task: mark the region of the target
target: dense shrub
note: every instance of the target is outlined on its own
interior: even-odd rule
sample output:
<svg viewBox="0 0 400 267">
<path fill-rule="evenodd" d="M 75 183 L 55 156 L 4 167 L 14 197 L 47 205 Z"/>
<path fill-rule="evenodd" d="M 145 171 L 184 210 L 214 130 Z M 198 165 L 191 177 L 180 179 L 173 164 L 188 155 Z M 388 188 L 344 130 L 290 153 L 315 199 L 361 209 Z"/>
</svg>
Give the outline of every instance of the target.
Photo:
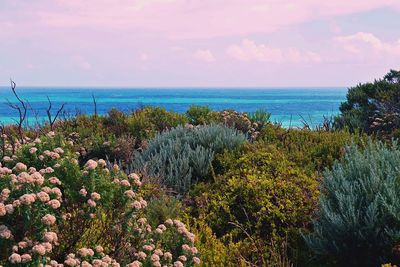
<svg viewBox="0 0 400 267">
<path fill-rule="evenodd" d="M 273 146 L 269 146 L 257 144 L 247 145 L 242 153 L 238 154 L 225 153 L 217 159 L 220 165 L 219 170 L 222 174 L 217 176 L 215 184 L 200 184 L 191 192 L 195 203 L 194 215 L 204 219 L 216 235 L 227 244 L 234 243 L 231 249 L 235 248 L 236 263 L 243 259 L 258 266 L 265 266 L 273 260 L 275 251 L 271 251 L 272 244 L 280 244 L 287 236 L 290 242 L 296 239 L 298 235 L 298 229 L 305 227 L 310 219 L 318 195 L 317 188 L 317 181 L 307 175 Z"/>
<path fill-rule="evenodd" d="M 306 237 L 307 243 L 316 253 L 328 256 L 335 260 L 339 266 L 376 266 L 380 263 L 389 262 L 398 264 L 400 259 L 392 254 L 393 248 L 399 240 L 400 234 L 400 200 L 399 196 L 400 184 L 400 153 L 399 146 L 395 143 L 389 147 L 382 144 L 369 142 L 364 151 L 360 150 L 354 146 L 348 147 L 344 161 L 335 163 L 332 169 L 325 172 L 321 187 L 320 207 L 314 225 L 314 232 Z"/>
<path fill-rule="evenodd" d="M 253 124 L 253 126 L 257 129 L 255 130 L 260 130 L 265 126 L 270 123 L 271 113 L 268 112 L 264 109 L 259 109 L 253 112 L 248 112 L 247 115 L 250 120 Z"/>
<path fill-rule="evenodd" d="M 148 205 L 145 211 L 145 216 L 148 220 L 151 226 L 156 227 L 161 224 L 165 222 L 169 218 L 180 218 L 182 214 L 183 208 L 182 202 L 172 196 L 169 196 L 165 194 L 156 197 L 152 196 L 151 200 Z"/>
<path fill-rule="evenodd" d="M 148 147 L 142 152 L 137 154 L 133 165 L 133 169 L 146 173 L 147 175 L 160 178 L 163 184 L 176 190 L 181 193 L 187 192 L 192 184 L 206 179 L 209 172 L 210 163 L 213 159 L 215 153 L 221 153 L 224 149 L 233 150 L 243 143 L 246 139 L 245 135 L 225 126 L 217 125 L 203 126 L 195 128 L 190 128 L 178 127 L 160 134 L 148 143 Z"/>
<path fill-rule="evenodd" d="M 166 109 L 158 107 L 148 107 L 141 109 L 134 112 L 132 114 L 128 119 L 129 130 L 132 136 L 133 136 L 139 141 L 143 141 L 150 138 L 154 137 L 158 133 L 168 129 L 170 129 L 179 125 L 184 125 L 187 121 L 186 117 L 178 113 L 167 111 Z"/>
<path fill-rule="evenodd" d="M 204 266 L 225 266 L 229 267 L 248 266 L 248 262 L 237 254 L 237 250 L 233 242 L 224 242 L 215 235 L 212 230 L 208 225 L 203 218 L 194 218 L 190 216 L 189 221 L 191 226 L 190 230 L 196 235 L 196 240 L 195 245 L 198 249 L 201 255 L 202 262 Z"/>
<path fill-rule="evenodd" d="M 189 123 L 193 125 L 210 124 L 219 122 L 218 121 L 218 113 L 213 111 L 207 106 L 203 106 L 191 105 L 189 109 L 185 113 Z"/>
<path fill-rule="evenodd" d="M 113 108 L 107 114 L 102 120 L 102 123 L 107 130 L 107 131 L 112 133 L 116 135 L 117 136 L 125 135 L 128 133 L 128 129 L 127 116 L 125 113 Z"/>
<path fill-rule="evenodd" d="M 316 131 L 304 129 L 286 129 L 279 126 L 270 124 L 262 130 L 260 135 L 259 140 L 268 143 L 272 143 L 276 145 L 279 150 L 285 153 L 290 160 L 296 163 L 306 171 L 312 173 L 316 171 L 321 172 L 327 167 L 331 167 L 335 160 L 342 158 L 345 152 L 344 147 L 352 143 L 362 145 L 362 141 L 366 140 L 366 136 L 361 134 L 353 134 L 346 130 L 333 132 L 321 131 Z"/>
<path fill-rule="evenodd" d="M 111 170 L 107 169 L 104 160 L 89 160 L 83 168 L 78 165 L 77 154 L 70 150 L 74 145 L 70 142 L 66 143 L 64 136 L 55 136 L 52 131 L 48 136 L 37 139 L 19 148 L 16 155 L 3 158 L 4 166 L 0 166 L 0 265 L 9 266 L 31 266 L 48 265 L 57 266 L 57 262 L 70 266 L 93 264 L 105 266 L 120 266 L 117 262 L 134 266 L 159 266 L 177 261 L 186 266 L 190 266 L 199 261 L 197 257 L 197 249 L 193 247 L 194 237 L 182 222 L 169 220 L 155 228 L 148 224 L 142 213 L 148 204 L 140 194 L 141 180 L 136 174 L 126 175 L 116 166 Z"/>
<path fill-rule="evenodd" d="M 360 84 L 349 89 L 346 102 L 342 103 L 340 107 L 341 115 L 337 117 L 335 122 L 338 127 L 346 127 L 353 131 L 360 129 L 368 133 L 377 133 L 384 136 L 390 136 L 394 131 L 400 127 L 400 71 L 391 70 L 383 79 L 377 80 L 371 83 Z"/>
</svg>

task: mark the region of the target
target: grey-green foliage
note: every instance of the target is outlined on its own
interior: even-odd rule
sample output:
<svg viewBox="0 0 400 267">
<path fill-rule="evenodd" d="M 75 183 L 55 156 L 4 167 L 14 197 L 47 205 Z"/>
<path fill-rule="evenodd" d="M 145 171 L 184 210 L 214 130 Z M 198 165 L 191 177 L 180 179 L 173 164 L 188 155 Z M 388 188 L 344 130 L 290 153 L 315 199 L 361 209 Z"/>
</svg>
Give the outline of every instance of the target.
<svg viewBox="0 0 400 267">
<path fill-rule="evenodd" d="M 153 140 L 149 141 L 147 148 L 142 153 L 136 153 L 132 168 L 131 169 L 145 172 L 148 176 L 158 177 L 165 185 L 174 189 L 180 193 L 186 193 L 192 184 L 206 178 L 209 173 L 210 165 L 215 153 L 219 153 L 225 150 L 233 150 L 246 141 L 246 136 L 234 129 L 221 125 L 209 125 L 207 126 L 199 126 L 195 128 L 186 128 L 181 126 L 164 132 L 156 136 Z"/>
<path fill-rule="evenodd" d="M 307 243 L 316 253 L 328 256 L 334 259 L 339 266 L 374 266 L 385 261 L 398 264 L 398 260 L 391 256 L 393 246 L 399 241 L 400 235 L 400 153 L 399 146 L 395 142 L 390 146 L 369 141 L 364 150 L 359 149 L 355 146 L 348 147 L 344 161 L 335 163 L 332 170 L 326 170 L 321 187 L 320 206 L 318 218 L 314 223 L 314 232 L 305 237 Z"/>
</svg>

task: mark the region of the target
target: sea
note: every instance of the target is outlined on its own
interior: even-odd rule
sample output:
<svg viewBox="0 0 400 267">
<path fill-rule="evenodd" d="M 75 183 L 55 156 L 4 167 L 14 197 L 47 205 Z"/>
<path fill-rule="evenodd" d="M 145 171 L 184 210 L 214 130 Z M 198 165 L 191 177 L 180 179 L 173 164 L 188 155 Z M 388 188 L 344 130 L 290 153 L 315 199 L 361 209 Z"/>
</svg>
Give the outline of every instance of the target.
<svg viewBox="0 0 400 267">
<path fill-rule="evenodd" d="M 168 110 L 183 113 L 192 105 L 207 105 L 214 110 L 232 109 L 243 112 L 252 112 L 261 109 L 271 112 L 271 121 L 280 123 L 285 127 L 301 127 L 306 123 L 314 128 L 322 123 L 325 117 L 329 118 L 339 114 L 339 105 L 346 100 L 347 87 L 319 87 L 261 88 L 127 88 L 71 87 L 17 87 L 16 91 L 20 98 L 29 102 L 29 108 L 27 118 L 28 124 L 34 124 L 37 118 L 42 123 L 47 118 L 46 111 L 49 105 L 48 98 L 52 101 L 53 115 L 61 105 L 65 103 L 65 112 L 63 116 L 69 117 L 78 114 L 94 114 L 93 96 L 96 100 L 98 114 L 106 114 L 110 109 L 115 108 L 128 113 L 146 106 L 155 106 L 162 107 Z M 17 100 L 13 95 L 10 87 L 0 87 L 0 123 L 6 124 L 14 122 L 18 117 L 18 111 L 11 108 L 7 103 L 17 104 Z"/>
</svg>

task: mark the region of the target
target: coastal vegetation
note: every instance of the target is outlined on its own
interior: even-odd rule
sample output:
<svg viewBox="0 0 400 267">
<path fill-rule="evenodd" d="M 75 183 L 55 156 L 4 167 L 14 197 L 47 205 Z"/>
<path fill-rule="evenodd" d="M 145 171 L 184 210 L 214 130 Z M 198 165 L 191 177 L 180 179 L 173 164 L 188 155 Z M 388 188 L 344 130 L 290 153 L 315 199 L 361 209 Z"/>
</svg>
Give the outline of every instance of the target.
<svg viewBox="0 0 400 267">
<path fill-rule="evenodd" d="M 13 106 L 21 118 L 16 125 L 1 125 L 0 145 L 0 266 L 206 266 L 392 266 L 400 264 L 400 149 L 396 139 L 399 135 L 400 73 L 392 70 L 384 79 L 350 88 L 345 102 L 340 106 L 341 114 L 313 129 L 307 125 L 299 128 L 286 128 L 270 121 L 270 114 L 264 110 L 248 113 L 231 110 L 215 111 L 206 106 L 192 106 L 184 115 L 156 107 L 144 107 L 127 114 L 113 108 L 105 115 L 78 114 L 67 118 L 49 113 L 49 123 L 24 127 L 24 112 L 28 105 L 21 99 Z M 12 85 L 17 98 L 19 91 Z"/>
</svg>

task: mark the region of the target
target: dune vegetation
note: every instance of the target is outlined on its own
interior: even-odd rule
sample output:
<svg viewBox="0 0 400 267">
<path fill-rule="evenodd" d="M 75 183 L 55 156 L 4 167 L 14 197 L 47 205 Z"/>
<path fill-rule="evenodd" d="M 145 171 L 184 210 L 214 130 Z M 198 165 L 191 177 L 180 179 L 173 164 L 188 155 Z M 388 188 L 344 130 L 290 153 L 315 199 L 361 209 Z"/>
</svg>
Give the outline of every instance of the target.
<svg viewBox="0 0 400 267">
<path fill-rule="evenodd" d="M 48 124 L 24 126 L 24 100 L 14 106 L 21 119 L 17 124 L 0 126 L 0 266 L 282 266 L 393 266 L 400 263 L 400 147 L 396 140 L 400 132 L 400 72 L 392 71 L 381 80 L 350 88 L 346 102 L 341 105 L 341 114 L 317 127 L 287 128 L 270 121 L 270 114 L 263 110 L 252 113 L 242 113 L 231 110 L 215 111 L 205 106 L 193 106 L 183 115 L 157 107 L 144 107 L 131 113 L 124 113 L 114 109 L 103 115 L 75 115 L 67 118 L 50 114 Z"/>
</svg>

